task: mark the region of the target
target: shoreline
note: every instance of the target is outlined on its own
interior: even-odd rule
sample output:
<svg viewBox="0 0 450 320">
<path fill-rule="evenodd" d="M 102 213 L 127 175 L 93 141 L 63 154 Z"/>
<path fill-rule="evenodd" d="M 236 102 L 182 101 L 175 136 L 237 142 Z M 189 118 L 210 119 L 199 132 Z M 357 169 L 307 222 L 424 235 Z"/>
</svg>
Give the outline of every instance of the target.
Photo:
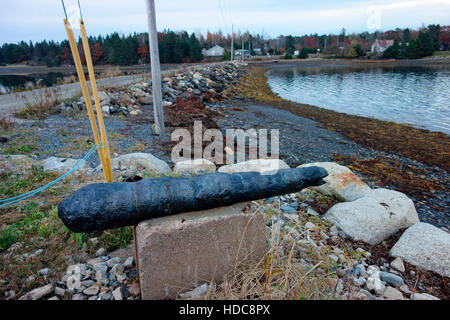
<svg viewBox="0 0 450 320">
<path fill-rule="evenodd" d="M 349 115 L 317 107 L 297 103 L 282 99 L 270 90 L 265 75 L 267 68 L 249 67 L 249 73 L 242 78 L 240 84 L 232 89 L 228 96 L 235 94 L 242 99 L 234 99 L 228 102 L 233 108 L 227 107 L 219 110 L 228 115 L 219 127 L 260 128 L 280 128 L 280 157 L 288 163 L 291 167 L 310 162 L 335 162 L 348 167 L 372 187 L 391 188 L 402 192 L 413 198 L 421 219 L 449 230 L 450 224 L 447 209 L 449 204 L 450 178 L 449 172 L 450 138 L 444 133 L 438 133 L 402 124 L 358 116 Z M 399 144 L 387 144 L 386 141 L 394 141 Z M 287 143 L 282 143 L 283 138 Z"/>
<path fill-rule="evenodd" d="M 430 166 L 436 166 L 449 172 L 450 167 L 450 138 L 447 134 L 440 132 L 432 132 L 426 129 L 416 128 L 410 125 L 349 114 L 334 111 L 315 106 L 299 103 L 284 99 L 273 92 L 268 84 L 266 73 L 270 71 L 267 67 L 251 66 L 248 73 L 241 81 L 240 85 L 232 89 L 232 93 L 249 101 L 289 111 L 298 116 L 319 122 L 327 129 L 341 134 L 353 141 L 368 148 L 397 154 L 423 163 Z"/>
</svg>

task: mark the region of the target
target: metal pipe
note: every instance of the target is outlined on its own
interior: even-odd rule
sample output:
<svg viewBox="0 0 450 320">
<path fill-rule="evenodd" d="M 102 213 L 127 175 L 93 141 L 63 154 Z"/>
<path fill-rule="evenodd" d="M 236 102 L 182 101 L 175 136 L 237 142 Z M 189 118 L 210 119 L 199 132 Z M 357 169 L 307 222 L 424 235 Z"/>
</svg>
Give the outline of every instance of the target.
<svg viewBox="0 0 450 320">
<path fill-rule="evenodd" d="M 223 206 L 228 206 L 236 203 L 266 198 L 300 191 L 306 187 L 323 185 L 323 178 L 329 175 L 325 169 L 318 167 L 299 168 L 278 170 L 275 174 L 261 174 L 257 172 L 250 172 L 230 174 L 224 173 L 214 173 L 186 178 L 176 178 L 166 177 L 154 179 L 147 179 L 132 183 L 114 183 L 94 184 L 81 188 L 68 198 L 62 201 L 58 207 L 58 215 L 69 229 L 75 232 L 91 232 L 135 225 L 141 221 L 186 212 L 210 209 Z"/>
</svg>

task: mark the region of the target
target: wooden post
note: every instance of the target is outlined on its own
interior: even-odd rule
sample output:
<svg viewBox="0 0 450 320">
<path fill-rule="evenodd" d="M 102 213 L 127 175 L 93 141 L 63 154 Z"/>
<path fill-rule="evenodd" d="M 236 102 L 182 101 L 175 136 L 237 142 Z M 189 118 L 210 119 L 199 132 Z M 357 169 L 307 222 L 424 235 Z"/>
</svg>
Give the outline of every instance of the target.
<svg viewBox="0 0 450 320">
<path fill-rule="evenodd" d="M 81 18 L 79 21 L 82 40 L 85 54 L 86 62 L 88 69 L 90 80 L 91 88 L 95 103 L 96 109 L 97 114 L 98 124 L 100 128 L 101 141 L 103 145 L 102 151 L 104 156 L 104 161 L 105 167 L 102 168 L 104 172 L 106 172 L 107 179 L 105 180 L 108 182 L 113 182 L 113 177 L 110 158 L 110 151 L 106 131 L 103 120 L 102 109 L 100 105 L 96 83 L 94 70 L 88 41 L 85 27 L 84 22 Z"/>
<path fill-rule="evenodd" d="M 68 38 L 76 68 L 82 91 L 91 126 L 93 131 L 94 140 L 97 145 L 100 145 L 101 142 L 95 118 L 92 107 L 92 103 L 90 94 L 87 85 L 77 46 L 75 40 L 70 22 L 65 18 L 64 22 Z M 102 149 L 97 149 L 102 166 L 103 170 L 103 174 L 107 182 L 109 180 L 108 175 L 105 169 L 104 153 Z"/>
<path fill-rule="evenodd" d="M 155 126 L 155 130 L 156 134 L 160 135 L 164 135 L 164 120 L 162 100 L 161 79 L 158 44 L 156 21 L 155 9 L 154 0 L 146 0 L 147 6 L 148 29 L 149 33 L 150 55 L 151 62 L 152 84 L 153 102 L 154 110 Z"/>
</svg>

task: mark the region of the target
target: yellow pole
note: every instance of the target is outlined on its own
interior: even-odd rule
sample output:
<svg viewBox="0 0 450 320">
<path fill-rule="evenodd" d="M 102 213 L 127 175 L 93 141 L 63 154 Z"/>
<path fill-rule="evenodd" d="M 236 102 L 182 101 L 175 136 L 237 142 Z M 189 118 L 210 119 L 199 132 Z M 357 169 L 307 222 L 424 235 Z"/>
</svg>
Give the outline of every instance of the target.
<svg viewBox="0 0 450 320">
<path fill-rule="evenodd" d="M 90 122 L 93 132 L 95 142 L 98 146 L 101 143 L 96 122 L 94 114 L 92 108 L 92 104 L 90 94 L 87 85 L 81 61 L 78 50 L 70 23 L 66 18 L 64 22 L 70 45 L 77 72 L 85 102 L 89 117 Z M 103 153 L 102 149 L 97 149 L 103 170 L 105 167 L 104 164 Z M 108 181 L 108 177 L 106 171 L 102 170 L 106 181 Z"/>
<path fill-rule="evenodd" d="M 98 123 L 100 128 L 101 139 L 104 146 L 103 151 L 104 160 L 104 164 L 103 171 L 106 172 L 107 177 L 106 182 L 112 182 L 113 180 L 110 157 L 110 151 L 106 131 L 104 124 L 101 106 L 100 105 L 93 66 L 90 50 L 85 27 L 84 22 L 81 18 L 79 21 L 80 25 L 81 36 L 83 44 L 90 80 L 91 87 L 94 98 L 97 114 Z"/>
</svg>

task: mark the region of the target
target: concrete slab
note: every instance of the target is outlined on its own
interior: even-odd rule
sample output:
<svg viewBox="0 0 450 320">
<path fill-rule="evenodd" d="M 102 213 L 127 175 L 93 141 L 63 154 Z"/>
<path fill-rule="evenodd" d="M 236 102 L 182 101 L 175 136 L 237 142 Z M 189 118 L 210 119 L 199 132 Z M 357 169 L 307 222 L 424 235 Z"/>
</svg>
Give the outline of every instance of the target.
<svg viewBox="0 0 450 320">
<path fill-rule="evenodd" d="M 188 213 L 145 221 L 137 225 L 135 236 L 136 240 L 137 262 L 142 296 L 143 300 L 164 299 L 175 299 L 180 292 L 189 290 L 209 281 L 221 282 L 226 274 L 230 272 L 239 263 L 246 262 L 255 263 L 260 261 L 265 255 L 267 238 L 265 225 L 262 213 L 250 213 L 254 210 L 246 210 L 250 203 L 240 203 L 232 206 Z"/>
</svg>

